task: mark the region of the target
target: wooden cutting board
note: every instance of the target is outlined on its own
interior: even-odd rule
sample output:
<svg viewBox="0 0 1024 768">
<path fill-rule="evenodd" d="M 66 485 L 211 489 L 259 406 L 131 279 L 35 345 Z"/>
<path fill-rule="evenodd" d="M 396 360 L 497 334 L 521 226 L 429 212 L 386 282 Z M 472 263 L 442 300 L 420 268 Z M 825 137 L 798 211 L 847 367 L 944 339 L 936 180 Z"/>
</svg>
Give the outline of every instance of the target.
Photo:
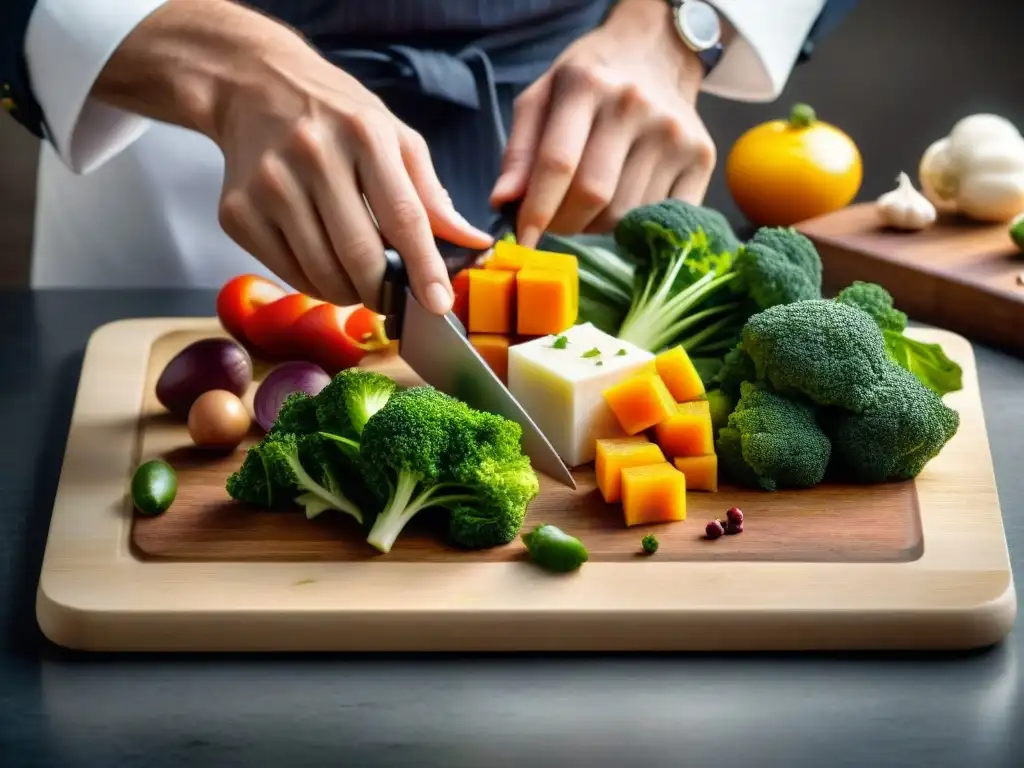
<svg viewBox="0 0 1024 768">
<path fill-rule="evenodd" d="M 885 227 L 873 202 L 855 205 L 799 224 L 795 227 L 815 243 L 823 260 L 825 290 L 829 296 L 857 279 L 880 283 L 892 293 L 896 305 L 915 320 L 955 331 L 979 342 L 990 344 L 1017 354 L 1024 354 L 1024 283 L 1024 256 L 1010 239 L 1007 224 L 982 224 L 955 218 L 942 218 L 934 227 L 918 232 L 899 232 Z"/>
<path fill-rule="evenodd" d="M 859 487 L 824 485 L 808 491 L 769 493 L 723 486 L 718 493 L 690 492 L 686 522 L 626 529 L 620 507 L 602 502 L 588 467 L 577 470 L 577 492 L 542 476 L 542 492 L 529 510 L 527 526 L 549 521 L 582 538 L 591 552 L 582 570 L 567 576 L 549 574 L 527 561 L 521 541 L 483 552 L 465 552 L 448 543 L 441 517 L 424 514 L 409 526 L 388 556 L 374 551 L 348 516 L 326 514 L 311 522 L 298 512 L 264 512 L 229 500 L 223 482 L 240 463 L 245 446 L 220 455 L 193 448 L 184 425 L 164 413 L 152 394 L 157 376 L 174 353 L 198 338 L 223 334 L 215 319 L 126 320 L 98 329 L 87 350 L 40 581 L 37 614 L 45 634 L 61 645 L 94 650 L 650 650 L 970 647 L 995 642 L 1010 629 L 1016 603 L 970 345 L 957 335 L 931 330 L 914 333 L 940 343 L 964 368 L 964 390 L 947 398 L 964 420 L 958 434 L 915 482 Z M 136 517 L 126 490 L 135 465 L 156 456 L 169 460 L 179 473 L 179 496 L 164 516 Z M 704 524 L 739 505 L 747 516 L 743 535 L 704 540 Z M 368 362 L 406 385 L 418 382 L 399 357 Z M 640 538 L 654 530 L 662 544 L 655 557 L 640 554 Z"/>
</svg>

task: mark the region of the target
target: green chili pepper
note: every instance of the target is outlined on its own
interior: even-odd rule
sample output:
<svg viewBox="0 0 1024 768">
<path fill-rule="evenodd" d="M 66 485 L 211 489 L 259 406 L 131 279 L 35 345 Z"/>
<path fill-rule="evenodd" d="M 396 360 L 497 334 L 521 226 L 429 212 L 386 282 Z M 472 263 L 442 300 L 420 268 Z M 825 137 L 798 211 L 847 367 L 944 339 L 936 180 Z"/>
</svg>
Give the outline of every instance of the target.
<svg viewBox="0 0 1024 768">
<path fill-rule="evenodd" d="M 567 572 L 577 569 L 588 560 L 589 554 L 584 544 L 578 539 L 549 524 L 536 526 L 532 531 L 520 535 L 532 560 L 546 569 L 557 572 Z"/>
</svg>

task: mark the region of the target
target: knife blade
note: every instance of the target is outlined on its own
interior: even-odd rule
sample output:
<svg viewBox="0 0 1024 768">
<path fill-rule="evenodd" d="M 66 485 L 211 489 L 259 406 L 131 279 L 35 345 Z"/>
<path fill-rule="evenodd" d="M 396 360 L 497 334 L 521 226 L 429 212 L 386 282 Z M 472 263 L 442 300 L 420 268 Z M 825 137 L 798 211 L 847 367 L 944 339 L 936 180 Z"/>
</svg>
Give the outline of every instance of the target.
<svg viewBox="0 0 1024 768">
<path fill-rule="evenodd" d="M 385 248 L 386 265 L 381 294 L 381 311 L 389 338 L 399 340 L 399 355 L 423 381 L 477 409 L 497 414 L 513 420 L 521 426 L 523 451 L 530 459 L 535 470 L 544 473 L 575 490 L 577 486 L 571 473 L 541 430 L 468 340 L 466 330 L 456 316 L 450 312 L 444 316 L 436 315 L 423 307 L 409 289 L 406 270 L 400 255 L 393 248 Z M 468 253 L 459 253 L 453 246 L 444 257 L 450 269 L 463 262 Z"/>
</svg>

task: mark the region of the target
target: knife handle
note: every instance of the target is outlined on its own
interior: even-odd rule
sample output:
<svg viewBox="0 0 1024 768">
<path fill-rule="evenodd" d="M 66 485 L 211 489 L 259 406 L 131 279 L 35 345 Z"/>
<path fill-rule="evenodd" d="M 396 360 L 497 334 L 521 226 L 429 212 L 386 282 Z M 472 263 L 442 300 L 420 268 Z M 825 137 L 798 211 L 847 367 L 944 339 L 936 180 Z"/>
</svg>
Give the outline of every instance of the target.
<svg viewBox="0 0 1024 768">
<path fill-rule="evenodd" d="M 408 286 L 408 277 L 403 260 L 396 250 L 390 247 L 385 247 L 384 253 L 385 261 L 385 267 L 380 296 L 380 313 L 383 317 L 385 332 L 389 339 L 395 340 L 399 338 L 404 311 L 406 295 Z"/>
</svg>

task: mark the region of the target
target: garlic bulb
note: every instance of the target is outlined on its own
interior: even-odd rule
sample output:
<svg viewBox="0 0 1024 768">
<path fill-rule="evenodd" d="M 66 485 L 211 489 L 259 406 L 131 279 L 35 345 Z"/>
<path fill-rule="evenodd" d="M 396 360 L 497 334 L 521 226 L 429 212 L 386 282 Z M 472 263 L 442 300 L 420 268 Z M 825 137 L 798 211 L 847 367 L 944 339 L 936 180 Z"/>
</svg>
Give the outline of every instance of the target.
<svg viewBox="0 0 1024 768">
<path fill-rule="evenodd" d="M 979 221 L 1006 222 L 1024 210 L 1024 138 L 1014 124 L 1002 117 L 988 114 L 975 114 L 962 119 L 955 124 L 949 135 L 931 144 L 923 154 L 919 167 L 919 177 L 923 194 L 940 212 L 959 213 Z"/>
<path fill-rule="evenodd" d="M 930 226 L 936 221 L 937 213 L 935 206 L 923 195 L 915 189 L 908 175 L 902 171 L 899 175 L 897 188 L 879 197 L 876 204 L 888 226 L 904 230 L 921 230 Z"/>
</svg>

